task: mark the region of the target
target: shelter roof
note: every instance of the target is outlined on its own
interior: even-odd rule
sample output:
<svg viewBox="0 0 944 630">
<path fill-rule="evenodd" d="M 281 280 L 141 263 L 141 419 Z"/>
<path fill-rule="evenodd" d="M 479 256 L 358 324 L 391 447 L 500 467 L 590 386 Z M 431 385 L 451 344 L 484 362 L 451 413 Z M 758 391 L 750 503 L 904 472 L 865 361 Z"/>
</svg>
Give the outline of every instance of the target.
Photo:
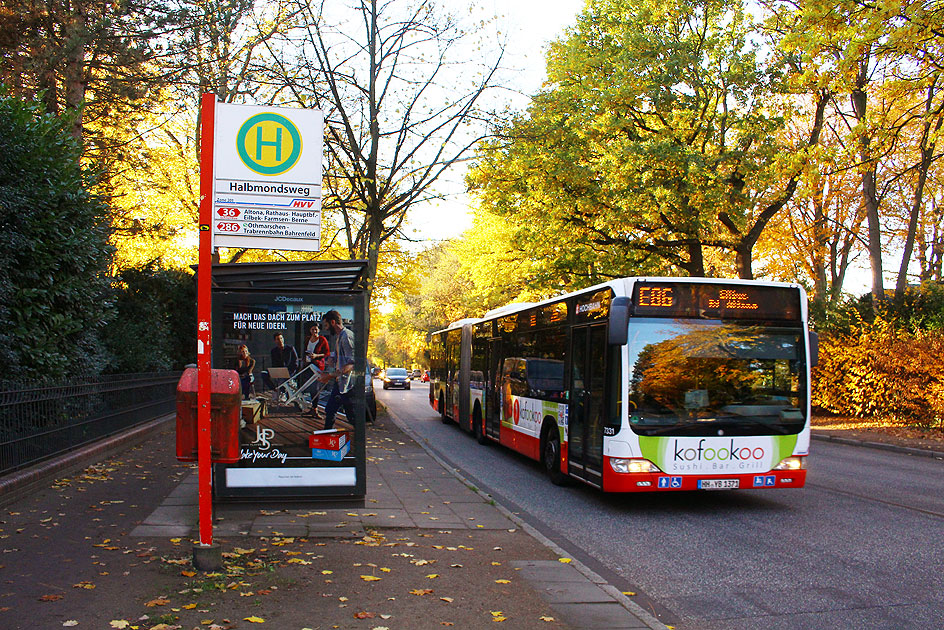
<svg viewBox="0 0 944 630">
<path fill-rule="evenodd" d="M 368 262 L 364 260 L 347 260 L 343 261 L 298 261 L 278 262 L 222 263 L 214 264 L 212 273 L 213 287 L 223 289 L 250 288 L 278 290 L 291 290 L 346 291 L 361 288 L 366 275 Z"/>
</svg>

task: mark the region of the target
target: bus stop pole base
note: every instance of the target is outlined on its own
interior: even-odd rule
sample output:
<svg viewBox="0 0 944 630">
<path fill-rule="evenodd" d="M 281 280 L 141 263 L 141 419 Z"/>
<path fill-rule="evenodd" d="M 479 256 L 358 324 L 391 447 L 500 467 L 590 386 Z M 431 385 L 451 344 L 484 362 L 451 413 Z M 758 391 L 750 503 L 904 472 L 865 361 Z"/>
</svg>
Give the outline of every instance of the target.
<svg viewBox="0 0 944 630">
<path fill-rule="evenodd" d="M 223 567 L 222 548 L 220 544 L 216 543 L 205 545 L 201 543 L 194 543 L 192 554 L 192 562 L 194 567 L 200 571 L 209 572 L 220 571 Z"/>
</svg>

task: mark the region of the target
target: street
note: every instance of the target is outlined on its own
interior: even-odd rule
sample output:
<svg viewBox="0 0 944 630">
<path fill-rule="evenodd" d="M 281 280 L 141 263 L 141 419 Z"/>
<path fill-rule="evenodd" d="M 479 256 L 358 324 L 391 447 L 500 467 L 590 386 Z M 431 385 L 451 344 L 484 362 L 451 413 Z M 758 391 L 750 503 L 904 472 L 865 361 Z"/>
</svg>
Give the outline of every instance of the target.
<svg viewBox="0 0 944 630">
<path fill-rule="evenodd" d="M 636 602 L 678 630 L 709 630 L 837 628 L 873 629 L 940 628 L 944 626 L 944 461 L 814 440 L 807 486 L 798 490 L 742 491 L 660 494 L 608 495 L 578 483 L 562 488 L 553 486 L 536 464 L 498 445 L 480 446 L 454 424 L 444 425 L 428 403 L 428 386 L 415 381 L 411 391 L 383 391 L 377 381 L 377 398 L 410 430 L 473 483 L 623 591 L 634 592 Z"/>
</svg>

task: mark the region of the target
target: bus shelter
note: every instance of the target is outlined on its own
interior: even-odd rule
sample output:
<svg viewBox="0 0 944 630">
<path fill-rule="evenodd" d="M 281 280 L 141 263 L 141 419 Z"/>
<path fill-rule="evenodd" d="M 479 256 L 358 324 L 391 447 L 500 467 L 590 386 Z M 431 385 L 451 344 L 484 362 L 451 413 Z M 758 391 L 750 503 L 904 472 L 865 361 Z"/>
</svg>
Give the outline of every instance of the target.
<svg viewBox="0 0 944 630">
<path fill-rule="evenodd" d="M 217 500 L 262 499 L 333 500 L 362 504 L 366 490 L 365 469 L 365 395 L 367 303 L 363 285 L 367 261 L 303 261 L 295 262 L 214 264 L 213 269 L 212 368 L 236 369 L 238 361 L 246 352 L 256 361 L 250 378 L 243 380 L 239 436 L 240 456 L 238 463 L 213 465 L 213 494 Z M 323 384 L 318 377 L 321 367 L 305 357 L 311 330 L 324 333 L 330 344 L 325 370 L 330 372 L 337 355 L 337 337 L 318 325 L 332 311 L 340 315 L 342 326 L 354 334 L 354 371 L 347 395 L 353 400 L 353 417 L 348 417 L 341 406 L 330 429 L 325 428 L 324 410 L 333 383 Z"/>
</svg>

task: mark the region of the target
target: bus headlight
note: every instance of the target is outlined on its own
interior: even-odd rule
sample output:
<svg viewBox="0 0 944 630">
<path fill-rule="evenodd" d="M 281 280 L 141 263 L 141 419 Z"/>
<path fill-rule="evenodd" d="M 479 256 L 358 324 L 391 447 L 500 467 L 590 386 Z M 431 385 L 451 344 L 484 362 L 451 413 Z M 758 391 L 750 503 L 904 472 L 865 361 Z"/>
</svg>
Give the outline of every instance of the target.
<svg viewBox="0 0 944 630">
<path fill-rule="evenodd" d="M 799 470 L 806 469 L 805 461 L 805 457 L 790 456 L 786 458 L 779 463 L 773 470 Z"/>
<path fill-rule="evenodd" d="M 661 472 L 658 467 L 648 460 L 644 459 L 616 458 L 609 458 L 611 468 L 618 473 L 646 473 Z"/>
</svg>

